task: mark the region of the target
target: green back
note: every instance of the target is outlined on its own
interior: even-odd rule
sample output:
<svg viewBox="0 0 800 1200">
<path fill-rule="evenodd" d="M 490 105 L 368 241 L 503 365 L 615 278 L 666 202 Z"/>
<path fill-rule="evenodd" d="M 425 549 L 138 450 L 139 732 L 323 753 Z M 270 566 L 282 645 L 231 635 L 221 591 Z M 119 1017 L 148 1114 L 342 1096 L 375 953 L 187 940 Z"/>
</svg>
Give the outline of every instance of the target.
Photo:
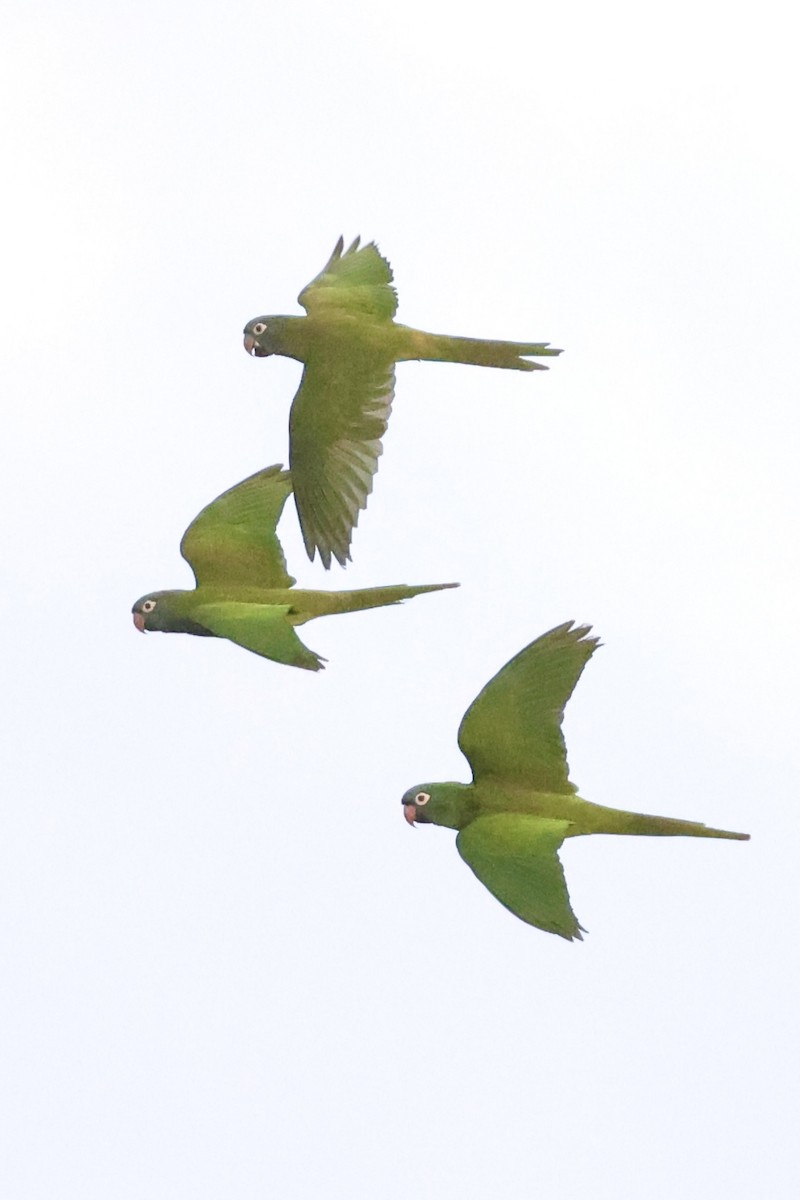
<svg viewBox="0 0 800 1200">
<path fill-rule="evenodd" d="M 287 573 L 285 558 L 275 530 L 286 500 L 292 490 L 291 477 L 279 464 L 258 472 L 225 492 L 204 508 L 187 529 L 181 542 L 181 554 L 192 568 L 198 586 L 215 585 L 252 586 L 266 588 L 290 588 L 296 581 Z"/>
<path fill-rule="evenodd" d="M 390 321 L 397 309 L 396 291 L 391 285 L 393 277 L 389 263 L 381 256 L 374 242 L 360 248 L 358 237 L 343 254 L 343 239 L 340 238 L 328 262 L 318 276 L 301 291 L 298 300 L 310 315 L 315 316 L 336 310 L 354 315 L 366 315 Z"/>
<path fill-rule="evenodd" d="M 557 851 L 570 827 L 571 822 L 516 813 L 505 813 L 479 817 L 460 832 L 456 840 L 457 850 L 479 879 L 503 905 L 525 922 L 570 940 L 581 939 L 581 928 L 571 908 L 563 870 L 557 855 Z"/>
<path fill-rule="evenodd" d="M 464 715 L 458 734 L 459 746 L 471 765 L 475 782 L 480 783 L 487 779 L 512 784 L 517 783 L 536 791 L 572 794 L 578 789 L 569 781 L 566 748 L 561 728 L 565 706 L 587 661 L 599 643 L 599 639 L 587 637 L 591 627 L 567 622 L 536 639 L 507 663 L 483 689 Z"/>
</svg>

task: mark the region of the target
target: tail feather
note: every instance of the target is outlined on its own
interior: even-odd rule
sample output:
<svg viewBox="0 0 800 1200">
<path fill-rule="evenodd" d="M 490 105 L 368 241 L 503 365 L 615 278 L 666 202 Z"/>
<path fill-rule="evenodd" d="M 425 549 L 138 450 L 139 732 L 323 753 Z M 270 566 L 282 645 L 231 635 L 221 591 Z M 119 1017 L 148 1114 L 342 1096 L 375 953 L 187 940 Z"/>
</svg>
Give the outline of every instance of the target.
<svg viewBox="0 0 800 1200">
<path fill-rule="evenodd" d="M 620 832 L 653 836 L 688 836 L 737 840 L 750 840 L 750 834 L 722 830 L 697 822 L 639 814 L 627 814 L 627 828 L 621 829 Z"/>
<path fill-rule="evenodd" d="M 369 609 L 398 603 L 421 594 L 459 587 L 458 582 L 433 585 L 393 585 L 382 587 L 328 593 L 331 603 L 330 612 L 342 613 Z"/>
<path fill-rule="evenodd" d="M 549 343 L 524 343 L 423 334 L 416 348 L 421 352 L 416 357 L 429 361 L 442 361 L 524 371 L 543 370 L 549 369 L 545 364 L 528 361 L 529 357 L 556 356 L 563 352 L 559 349 L 551 348 Z"/>
</svg>

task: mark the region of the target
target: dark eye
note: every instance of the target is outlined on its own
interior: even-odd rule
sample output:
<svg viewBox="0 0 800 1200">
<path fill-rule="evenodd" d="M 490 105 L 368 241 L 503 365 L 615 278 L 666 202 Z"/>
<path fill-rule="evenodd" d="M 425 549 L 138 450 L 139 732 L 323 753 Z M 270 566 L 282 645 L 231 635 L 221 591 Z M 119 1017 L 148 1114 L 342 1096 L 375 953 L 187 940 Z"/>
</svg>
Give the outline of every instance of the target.
<svg viewBox="0 0 800 1200">
<path fill-rule="evenodd" d="M 268 326 L 263 322 L 259 322 L 253 326 L 253 333 L 257 336 L 259 336 L 266 332 Z"/>
<path fill-rule="evenodd" d="M 415 797 L 415 804 L 421 806 L 425 805 L 430 799 L 430 794 L 420 791 Z"/>
<path fill-rule="evenodd" d="M 150 613 L 155 609 L 156 605 L 156 601 L 152 599 L 148 599 L 143 602 L 142 607 L 142 611 L 145 613 Z"/>
</svg>

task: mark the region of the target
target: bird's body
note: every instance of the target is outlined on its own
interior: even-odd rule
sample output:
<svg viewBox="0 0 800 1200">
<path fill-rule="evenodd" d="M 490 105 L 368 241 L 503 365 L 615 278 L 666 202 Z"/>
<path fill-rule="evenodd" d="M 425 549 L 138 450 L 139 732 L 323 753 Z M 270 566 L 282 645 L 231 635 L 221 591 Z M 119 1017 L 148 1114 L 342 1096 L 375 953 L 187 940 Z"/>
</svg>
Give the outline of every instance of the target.
<svg viewBox="0 0 800 1200">
<path fill-rule="evenodd" d="M 537 792 L 520 785 L 451 782 L 432 785 L 418 785 L 417 791 L 435 787 L 437 799 L 442 806 L 436 823 L 459 831 L 477 818 L 497 814 L 515 813 L 570 822 L 564 838 L 590 834 L 627 834 L 657 836 L 674 836 L 678 835 L 743 840 L 746 836 L 712 828 L 701 823 L 638 813 L 599 805 L 584 799 L 576 793 Z"/>
<path fill-rule="evenodd" d="M 291 358 L 304 364 L 314 355 L 327 356 L 333 360 L 345 355 L 358 359 L 370 354 L 388 363 L 407 361 L 445 362 L 528 371 L 548 369 L 541 364 L 526 361 L 524 354 L 560 354 L 560 350 L 546 349 L 546 344 L 520 343 L 432 334 L 397 323 L 334 310 L 318 316 L 264 316 L 248 324 L 263 323 L 268 324 L 269 340 L 262 336 L 261 341 L 277 348 L 261 353 L 255 352 L 254 357 L 265 357 L 275 354 Z"/>
<path fill-rule="evenodd" d="M 261 656 L 315 671 L 324 666 L 321 658 L 302 644 L 293 628 L 318 617 L 358 611 L 393 604 L 416 595 L 457 586 L 453 584 L 408 586 L 400 585 L 355 590 L 327 591 L 294 588 L 276 533 L 277 522 L 292 487 L 289 474 L 276 466 L 257 473 L 223 494 L 204 509 L 186 531 L 180 549 L 194 571 L 197 585 L 194 589 L 163 590 L 142 596 L 133 607 L 134 621 L 141 631 L 175 632 L 226 638 Z"/>
<path fill-rule="evenodd" d="M 409 789 L 403 797 L 404 813 L 410 822 L 432 823 L 458 830 L 457 849 L 481 881 L 508 908 L 526 922 L 569 939 L 581 939 L 581 928 L 571 909 L 564 876 L 556 851 L 566 838 L 595 833 L 747 840 L 749 835 L 712 828 L 696 822 L 649 815 L 597 805 L 581 798 L 570 780 L 561 726 L 564 708 L 586 662 L 598 644 L 586 627 L 574 627 L 570 621 L 535 640 L 498 672 L 467 710 L 459 730 L 459 745 L 473 768 L 473 783 L 424 783 Z"/>
<path fill-rule="evenodd" d="M 232 590 L 237 602 L 265 606 L 288 606 L 287 620 L 291 625 L 298 626 L 319 617 L 355 612 L 397 603 L 414 595 L 455 587 L 456 583 L 439 585 L 394 585 L 374 588 L 324 591 L 295 588 L 277 589 L 251 587 L 231 588 L 212 586 L 199 586 L 194 589 L 175 589 L 149 595 L 170 597 L 170 611 L 176 621 L 190 621 L 200 607 L 227 602 L 232 599 Z"/>
<path fill-rule="evenodd" d="M 303 362 L 305 370 L 290 415 L 290 459 L 297 509 L 306 548 L 312 560 L 317 550 L 326 568 L 334 556 L 343 566 L 349 558 L 352 533 L 370 492 L 394 398 L 395 363 L 414 360 L 450 362 L 527 371 L 547 369 L 540 363 L 528 361 L 528 356 L 553 356 L 561 352 L 541 342 L 519 343 L 431 334 L 394 322 L 397 300 L 388 263 L 373 243 L 359 248 L 359 238 L 344 252 L 341 238 L 324 270 L 299 295 L 308 316 L 261 316 L 249 321 L 244 330 L 245 350 L 257 357 L 281 355 Z"/>
</svg>

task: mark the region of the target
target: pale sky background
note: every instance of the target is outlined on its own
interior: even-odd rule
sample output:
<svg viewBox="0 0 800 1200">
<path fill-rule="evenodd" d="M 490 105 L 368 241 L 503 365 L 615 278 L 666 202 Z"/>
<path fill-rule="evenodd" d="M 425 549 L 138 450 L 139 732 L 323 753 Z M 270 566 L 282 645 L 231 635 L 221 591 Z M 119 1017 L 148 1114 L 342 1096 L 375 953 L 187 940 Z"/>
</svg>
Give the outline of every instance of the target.
<svg viewBox="0 0 800 1200">
<path fill-rule="evenodd" d="M 14 1200 L 410 1200 L 787 1200 L 797 1195 L 799 626 L 797 36 L 790 6 L 591 4 L 322 4 L 84 3 L 19 6 L 2 41 L 4 376 L 2 612 L 6 693 L 0 869 L 1 1194 Z M 319 676 L 278 666 L 221 641 L 136 634 L 129 607 L 144 591 L 190 583 L 177 547 L 185 526 L 212 497 L 260 467 L 287 459 L 287 415 L 300 367 L 244 355 L 240 329 L 260 312 L 299 312 L 294 297 L 323 265 L 339 234 L 375 239 L 394 266 L 403 322 L 443 333 L 548 340 L 566 350 L 547 375 L 403 364 L 380 472 L 346 572 L 306 561 L 291 503 L 280 528 L 292 572 L 305 587 L 461 581 L 461 589 L 370 613 L 314 622 L 303 636 L 330 664 Z M 407 828 L 400 795 L 419 780 L 469 777 L 455 740 L 462 712 L 485 682 L 530 639 L 569 618 L 591 622 L 603 640 L 567 711 L 571 773 L 588 800 L 751 831 L 751 843 L 596 837 L 569 841 L 562 856 L 585 943 L 571 945 L 516 921 L 470 875 L 446 830 Z"/>
</svg>

